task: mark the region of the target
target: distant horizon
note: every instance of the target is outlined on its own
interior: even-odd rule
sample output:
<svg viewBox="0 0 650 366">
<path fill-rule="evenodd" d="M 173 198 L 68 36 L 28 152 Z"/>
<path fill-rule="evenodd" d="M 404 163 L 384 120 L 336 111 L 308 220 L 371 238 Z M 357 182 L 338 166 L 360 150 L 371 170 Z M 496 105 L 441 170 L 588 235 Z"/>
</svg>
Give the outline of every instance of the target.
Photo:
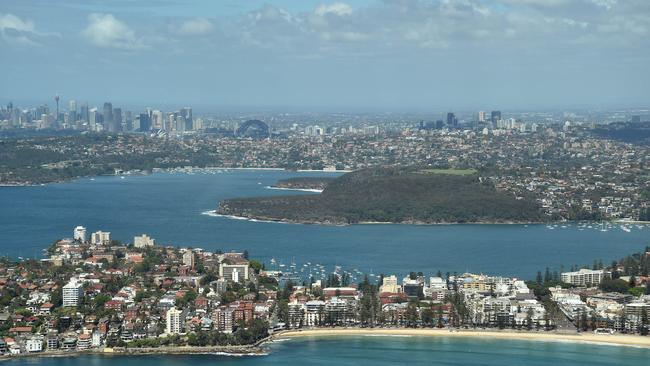
<svg viewBox="0 0 650 366">
<path fill-rule="evenodd" d="M 78 108 L 83 104 L 88 103 L 88 106 L 101 108 L 104 102 L 110 102 L 115 107 L 120 107 L 124 110 L 138 111 L 151 108 L 167 111 L 177 110 L 184 107 L 191 107 L 195 113 L 209 114 L 216 113 L 311 113 L 334 114 L 338 113 L 361 114 L 413 114 L 418 115 L 443 114 L 449 112 L 468 114 L 483 111 L 488 113 L 497 109 L 503 113 L 550 113 L 573 112 L 627 112 L 634 111 L 650 113 L 650 104 L 644 105 L 634 105 L 636 104 L 606 106 L 601 104 L 588 105 L 538 106 L 510 108 L 502 106 L 486 107 L 481 108 L 468 106 L 456 108 L 446 108 L 433 107 L 429 108 L 419 107 L 389 108 L 362 106 L 330 106 L 322 105 L 318 106 L 278 105 L 225 105 L 202 103 L 182 102 L 127 102 L 109 99 L 99 101 L 70 97 L 59 94 L 60 99 L 59 104 L 61 112 L 67 111 L 70 99 L 76 101 Z M 56 106 L 54 94 L 48 98 L 34 99 L 0 97 L 0 106 L 5 106 L 11 102 L 15 106 L 21 108 L 32 108 L 42 105 L 47 105 L 51 108 Z"/>
</svg>

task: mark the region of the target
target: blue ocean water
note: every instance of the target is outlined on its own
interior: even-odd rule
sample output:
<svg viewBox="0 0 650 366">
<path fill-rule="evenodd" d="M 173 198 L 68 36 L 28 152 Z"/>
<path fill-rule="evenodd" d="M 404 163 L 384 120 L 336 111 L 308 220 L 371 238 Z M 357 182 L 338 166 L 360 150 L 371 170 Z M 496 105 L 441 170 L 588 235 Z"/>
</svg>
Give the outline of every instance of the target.
<svg viewBox="0 0 650 366">
<path fill-rule="evenodd" d="M 346 337 L 331 337 L 294 339 L 271 344 L 267 355 L 234 357 L 214 355 L 180 356 L 166 355 L 125 357 L 121 356 L 86 356 L 66 358 L 21 359 L 6 362 L 8 366 L 30 365 L 49 366 L 102 366 L 109 365 L 132 366 L 231 365 L 245 366 L 254 365 L 336 365 L 340 366 L 351 365 L 444 365 L 448 366 L 461 365 L 502 366 L 586 365 L 595 366 L 600 365 L 635 366 L 647 364 L 650 354 L 650 350 L 637 348 L 568 343 L 503 340 L 491 340 L 467 338 L 389 337 Z"/>
<path fill-rule="evenodd" d="M 470 271 L 534 278 L 536 272 L 548 266 L 559 270 L 559 265 L 590 264 L 595 259 L 602 259 L 605 263 L 641 249 L 650 243 L 650 228 L 633 226 L 628 233 L 617 226 L 601 232 L 599 224 L 587 229 L 574 224 L 562 225 L 550 229 L 545 225 L 372 225 L 328 226 L 253 222 L 206 215 L 207 211 L 214 210 L 219 200 L 234 197 L 299 193 L 265 188 L 279 179 L 302 175 L 330 175 L 334 173 L 234 170 L 220 174 L 201 174 L 163 173 L 141 176 L 83 178 L 72 182 L 30 187 L 0 187 L 0 255 L 35 257 L 42 256 L 42 250 L 57 238 L 71 237 L 74 226 L 83 225 L 91 232 L 98 230 L 110 231 L 114 239 L 130 241 L 134 235 L 146 233 L 155 238 L 159 245 L 169 244 L 227 251 L 248 249 L 251 256 L 269 262 L 272 257 L 284 263 L 295 261 L 299 269 L 307 263 L 324 265 L 328 268 L 338 265 L 365 273 L 405 273 L 417 271 L 433 274 L 437 271 Z"/>
</svg>

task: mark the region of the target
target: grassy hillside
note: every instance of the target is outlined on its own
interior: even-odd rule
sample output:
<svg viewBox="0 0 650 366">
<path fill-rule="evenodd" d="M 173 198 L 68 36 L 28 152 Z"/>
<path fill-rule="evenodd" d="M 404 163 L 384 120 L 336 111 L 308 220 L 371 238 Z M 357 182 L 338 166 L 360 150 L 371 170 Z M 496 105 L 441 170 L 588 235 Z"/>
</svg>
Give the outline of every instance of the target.
<svg viewBox="0 0 650 366">
<path fill-rule="evenodd" d="M 261 219 L 312 223 L 342 224 L 364 222 L 427 223 L 512 222 L 530 222 L 542 220 L 538 206 L 532 201 L 525 199 L 518 200 L 510 195 L 496 191 L 491 184 L 482 182 L 477 172 L 471 171 L 431 170 L 412 168 L 381 167 L 362 170 L 346 174 L 329 182 L 324 191 L 318 195 L 282 196 L 255 198 L 231 199 L 220 202 L 218 213 Z"/>
</svg>

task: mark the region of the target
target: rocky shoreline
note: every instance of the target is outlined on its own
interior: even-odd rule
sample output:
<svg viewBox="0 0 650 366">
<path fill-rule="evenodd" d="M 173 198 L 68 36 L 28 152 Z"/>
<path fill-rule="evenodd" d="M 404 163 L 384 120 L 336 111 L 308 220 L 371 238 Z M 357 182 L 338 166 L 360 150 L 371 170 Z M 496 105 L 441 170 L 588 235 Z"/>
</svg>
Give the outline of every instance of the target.
<svg viewBox="0 0 650 366">
<path fill-rule="evenodd" d="M 296 220 L 285 218 L 280 218 L 254 215 L 236 214 L 218 207 L 214 212 L 216 215 L 239 220 L 243 220 L 265 222 L 271 222 L 291 224 L 315 225 L 334 226 L 365 225 L 420 225 L 424 226 L 445 225 L 526 225 L 547 224 L 547 222 L 517 221 L 487 221 L 465 222 L 432 222 L 412 220 L 397 222 L 387 222 L 363 221 L 351 223 L 343 221 L 329 221 L 301 220 Z"/>
<path fill-rule="evenodd" d="M 4 355 L 0 356 L 0 361 L 12 360 L 22 358 L 74 357 L 90 355 L 113 356 L 134 356 L 157 355 L 209 355 L 232 356 L 260 356 L 269 354 L 262 346 L 265 342 L 269 341 L 273 338 L 270 336 L 251 345 L 233 346 L 170 346 L 151 348 L 132 348 L 120 347 L 110 348 L 106 347 L 86 350 L 59 350 L 28 353 L 23 353 L 16 355 Z"/>
</svg>

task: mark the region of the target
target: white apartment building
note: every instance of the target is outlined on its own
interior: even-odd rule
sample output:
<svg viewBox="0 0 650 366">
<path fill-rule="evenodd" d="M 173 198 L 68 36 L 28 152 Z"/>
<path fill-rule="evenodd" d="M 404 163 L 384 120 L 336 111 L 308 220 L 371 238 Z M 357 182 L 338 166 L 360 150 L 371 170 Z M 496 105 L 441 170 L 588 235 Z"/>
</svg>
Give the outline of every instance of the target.
<svg viewBox="0 0 650 366">
<path fill-rule="evenodd" d="M 183 264 L 191 268 L 194 268 L 195 264 L 195 256 L 193 251 L 192 250 L 188 250 L 184 252 L 183 255 L 182 260 L 183 258 Z"/>
<path fill-rule="evenodd" d="M 166 334 L 178 334 L 183 332 L 183 325 L 184 321 L 183 316 L 183 311 L 179 310 L 173 307 L 167 311 L 166 316 Z"/>
<path fill-rule="evenodd" d="M 219 268 L 219 275 L 229 281 L 237 282 L 241 282 L 249 280 L 249 268 L 248 264 L 236 264 L 232 265 L 226 264 L 221 264 Z"/>
<path fill-rule="evenodd" d="M 319 326 L 324 319 L 325 307 L 325 302 L 320 300 L 313 300 L 305 303 L 304 326 Z"/>
<path fill-rule="evenodd" d="M 41 352 L 43 349 L 43 341 L 42 337 L 38 336 L 34 336 L 26 340 L 25 344 L 25 348 L 27 352 Z"/>
<path fill-rule="evenodd" d="M 578 286 L 584 286 L 589 285 L 594 286 L 599 285 L 603 278 L 604 278 L 605 272 L 602 270 L 581 269 L 576 272 L 565 272 L 561 273 L 561 280 L 566 283 Z"/>
<path fill-rule="evenodd" d="M 86 228 L 82 226 L 79 226 L 75 227 L 73 235 L 74 240 L 80 241 L 81 242 L 85 242 L 86 240 Z"/>
<path fill-rule="evenodd" d="M 151 247 L 155 245 L 155 240 L 151 238 L 145 234 L 141 234 L 143 235 L 133 237 L 135 238 L 133 242 L 135 247 L 138 248 L 142 248 Z"/>
<path fill-rule="evenodd" d="M 398 281 L 396 276 L 394 275 L 390 275 L 392 276 L 387 276 L 383 278 L 382 284 L 380 288 L 380 292 L 394 293 L 398 293 L 401 292 L 401 287 L 398 285 Z"/>
<path fill-rule="evenodd" d="M 74 278 L 72 278 L 69 283 L 62 287 L 62 291 L 63 303 L 63 307 L 77 307 L 80 301 L 83 296 L 83 290 L 82 283 L 78 281 Z"/>
</svg>

